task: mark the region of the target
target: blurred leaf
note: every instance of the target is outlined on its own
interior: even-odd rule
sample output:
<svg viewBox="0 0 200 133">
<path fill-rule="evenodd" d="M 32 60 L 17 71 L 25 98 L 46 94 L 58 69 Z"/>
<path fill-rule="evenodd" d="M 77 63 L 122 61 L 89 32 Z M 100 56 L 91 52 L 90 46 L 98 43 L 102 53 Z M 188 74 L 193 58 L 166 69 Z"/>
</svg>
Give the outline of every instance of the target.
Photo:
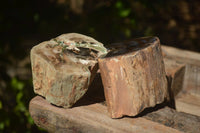
<svg viewBox="0 0 200 133">
<path fill-rule="evenodd" d="M 21 92 L 17 93 L 16 99 L 17 103 L 20 103 L 21 101 L 21 97 L 22 99 L 23 94 L 24 93 Z"/>
<path fill-rule="evenodd" d="M 32 125 L 34 124 L 34 122 L 30 115 L 30 113 L 27 117 L 28 123 Z"/>
<path fill-rule="evenodd" d="M 117 1 L 115 5 L 115 7 L 118 9 L 119 13 L 120 18 L 121 17 L 125 17 L 129 16 L 129 15 L 131 11 L 131 9 L 127 8 L 126 9 L 121 1 Z"/>
<path fill-rule="evenodd" d="M 129 15 L 131 11 L 130 9 L 123 9 L 125 10 L 121 10 L 119 14 L 121 18 L 122 17 L 126 17 L 129 16 Z"/>
<path fill-rule="evenodd" d="M 35 13 L 33 17 L 35 22 L 38 22 L 40 17 L 39 18 L 39 14 L 37 12 L 36 15 Z"/>
<path fill-rule="evenodd" d="M 20 102 L 20 104 L 19 102 L 15 108 L 15 112 L 16 112 L 20 113 L 17 111 L 24 112 L 26 111 L 26 105 L 25 107 L 24 103 Z"/>
<path fill-rule="evenodd" d="M 131 25 L 134 25 L 135 27 L 136 21 L 133 17 L 131 20 Z"/>
<path fill-rule="evenodd" d="M 1 101 L 0 102 L 0 109 L 4 108 L 3 107 L 3 105 Z"/>
<path fill-rule="evenodd" d="M 22 100 L 23 94 L 23 93 L 21 90 L 19 93 L 18 91 L 16 98 L 17 104 L 15 108 L 16 113 L 17 112 L 20 111 L 21 112 L 25 112 L 27 110 L 25 105 Z"/>
<path fill-rule="evenodd" d="M 151 27 L 149 27 L 145 30 L 144 35 L 147 36 L 152 36 L 153 35 L 153 31 Z"/>
<path fill-rule="evenodd" d="M 120 9 L 124 6 L 123 5 L 121 1 L 117 1 L 115 5 L 116 8 Z"/>
<path fill-rule="evenodd" d="M 3 130 L 5 125 L 4 124 L 2 121 L 0 124 L 0 130 Z"/>
<path fill-rule="evenodd" d="M 20 81 L 15 78 L 12 78 L 11 85 L 12 87 L 18 90 L 22 90 L 24 87 L 24 83 Z"/>
<path fill-rule="evenodd" d="M 130 37 L 131 35 L 131 30 L 129 29 L 125 29 L 125 33 L 126 37 Z"/>
<path fill-rule="evenodd" d="M 10 119 L 6 119 L 5 124 L 8 128 L 10 124 Z"/>
</svg>

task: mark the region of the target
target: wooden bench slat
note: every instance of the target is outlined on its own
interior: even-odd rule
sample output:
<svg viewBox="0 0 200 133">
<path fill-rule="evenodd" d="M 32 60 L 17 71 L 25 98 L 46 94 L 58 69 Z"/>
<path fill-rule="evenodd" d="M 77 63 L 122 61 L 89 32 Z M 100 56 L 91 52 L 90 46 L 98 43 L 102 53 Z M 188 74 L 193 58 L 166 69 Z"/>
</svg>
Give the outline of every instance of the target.
<svg viewBox="0 0 200 133">
<path fill-rule="evenodd" d="M 71 131 L 78 132 L 113 132 L 117 133 L 117 132 L 121 133 L 124 132 L 139 133 L 137 132 L 144 133 L 161 133 L 159 132 L 166 133 L 179 133 L 180 131 L 174 129 L 169 127 L 167 127 L 161 124 L 153 122 L 144 118 L 139 117 L 137 118 L 129 118 L 117 119 L 113 119 L 108 116 L 106 106 L 103 105 L 99 103 L 83 106 L 76 107 L 69 109 L 59 108 L 48 103 L 46 100 L 39 96 L 37 96 L 31 100 L 29 109 L 32 117 L 37 125 L 51 132 Z"/>
</svg>

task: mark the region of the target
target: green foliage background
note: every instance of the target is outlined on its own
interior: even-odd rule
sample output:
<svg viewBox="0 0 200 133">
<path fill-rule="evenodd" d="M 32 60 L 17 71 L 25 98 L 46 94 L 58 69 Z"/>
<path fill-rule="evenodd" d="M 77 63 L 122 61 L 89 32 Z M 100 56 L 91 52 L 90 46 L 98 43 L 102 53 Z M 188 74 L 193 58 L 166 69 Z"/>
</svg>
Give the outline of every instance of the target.
<svg viewBox="0 0 200 133">
<path fill-rule="evenodd" d="M 199 1 L 173 0 L 156 0 L 152 1 L 146 0 L 102 0 L 98 1 L 92 0 L 84 0 L 82 5 L 74 8 L 69 0 L 23 0 L 19 1 L 15 0 L 3 0 L 0 5 L 0 31 L 1 35 L 0 42 L 0 132 L 7 132 L 11 133 L 18 132 L 46 132 L 37 128 L 29 114 L 28 109 L 29 102 L 35 95 L 33 92 L 30 61 L 29 57 L 30 49 L 35 45 L 43 41 L 48 40 L 61 34 L 71 32 L 78 32 L 93 37 L 106 45 L 111 43 L 144 36 L 158 36 L 163 44 L 200 52 L 200 18 Z M 78 6 L 81 0 L 74 0 Z"/>
</svg>

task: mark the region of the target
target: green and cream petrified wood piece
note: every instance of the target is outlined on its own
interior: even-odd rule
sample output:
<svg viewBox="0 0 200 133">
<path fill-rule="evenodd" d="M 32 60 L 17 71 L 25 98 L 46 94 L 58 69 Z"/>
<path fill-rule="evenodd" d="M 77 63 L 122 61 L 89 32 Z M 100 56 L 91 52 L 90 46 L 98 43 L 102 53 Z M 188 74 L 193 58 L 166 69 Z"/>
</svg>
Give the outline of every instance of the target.
<svg viewBox="0 0 200 133">
<path fill-rule="evenodd" d="M 60 106 L 67 108 L 70 107 L 85 94 L 97 71 L 98 67 L 97 63 L 97 58 L 105 56 L 107 53 L 107 49 L 103 45 L 103 44 L 97 41 L 90 37 L 83 35 L 75 33 L 70 33 L 68 34 L 64 34 L 57 37 L 48 41 L 43 42 L 32 48 L 31 53 L 31 61 L 33 78 L 34 92 L 44 97 L 51 103 L 55 105 Z"/>
<path fill-rule="evenodd" d="M 156 37 L 144 37 L 146 38 L 141 38 L 126 42 L 110 45 L 109 52 L 106 57 L 100 58 L 98 60 L 102 79 L 104 88 L 105 96 L 108 108 L 109 113 L 112 118 L 117 118 L 121 117 L 125 115 L 131 116 L 135 116 L 146 108 L 155 106 L 155 105 L 163 102 L 166 97 L 168 97 L 167 82 L 163 59 L 161 52 L 160 43 L 159 39 Z"/>
</svg>

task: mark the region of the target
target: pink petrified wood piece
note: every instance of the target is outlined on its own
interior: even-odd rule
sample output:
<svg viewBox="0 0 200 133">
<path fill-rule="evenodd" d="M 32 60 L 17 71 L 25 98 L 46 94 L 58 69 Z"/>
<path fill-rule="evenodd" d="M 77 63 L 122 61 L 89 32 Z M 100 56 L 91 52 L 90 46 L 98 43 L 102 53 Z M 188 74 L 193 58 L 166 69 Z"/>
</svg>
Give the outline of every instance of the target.
<svg viewBox="0 0 200 133">
<path fill-rule="evenodd" d="M 110 45 L 110 51 L 106 57 L 98 59 L 99 63 L 100 71 L 104 87 L 105 96 L 108 108 L 109 113 L 112 118 L 117 118 L 121 117 L 125 115 L 130 116 L 135 116 L 146 108 L 155 106 L 155 105 L 163 102 L 168 95 L 166 74 L 165 71 L 162 54 L 161 53 L 160 40 L 156 37 L 147 37 L 143 38 L 139 38 L 132 41 L 121 43 L 114 44 Z"/>
</svg>

